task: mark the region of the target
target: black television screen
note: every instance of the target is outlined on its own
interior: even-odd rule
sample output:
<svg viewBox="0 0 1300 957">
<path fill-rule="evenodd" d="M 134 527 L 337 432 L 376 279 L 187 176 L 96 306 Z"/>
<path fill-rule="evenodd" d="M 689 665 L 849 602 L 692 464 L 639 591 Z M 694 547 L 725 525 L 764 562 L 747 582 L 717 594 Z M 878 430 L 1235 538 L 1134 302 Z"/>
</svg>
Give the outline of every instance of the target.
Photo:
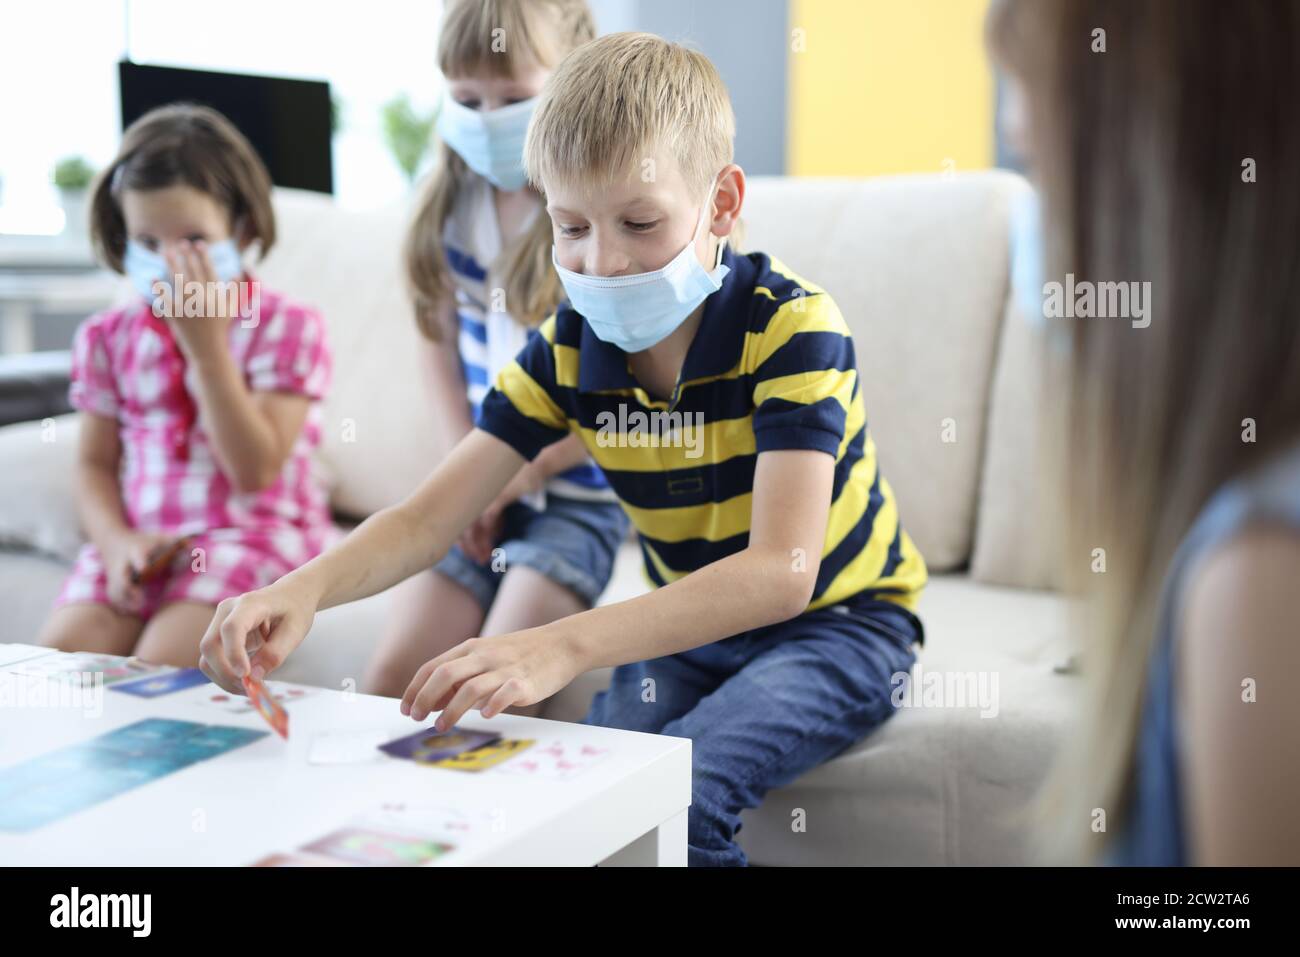
<svg viewBox="0 0 1300 957">
<path fill-rule="evenodd" d="M 124 61 L 119 63 L 120 104 L 123 129 L 152 108 L 176 102 L 194 102 L 214 108 L 229 118 L 249 140 L 266 164 L 274 185 L 333 193 L 330 90 L 328 82 L 142 65 Z"/>
</svg>

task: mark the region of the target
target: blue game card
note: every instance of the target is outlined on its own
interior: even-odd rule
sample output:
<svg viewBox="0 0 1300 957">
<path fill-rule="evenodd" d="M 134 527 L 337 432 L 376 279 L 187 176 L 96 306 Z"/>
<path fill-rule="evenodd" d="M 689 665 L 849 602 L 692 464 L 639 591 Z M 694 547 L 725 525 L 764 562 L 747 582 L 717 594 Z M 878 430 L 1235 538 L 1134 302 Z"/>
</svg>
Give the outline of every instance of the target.
<svg viewBox="0 0 1300 957">
<path fill-rule="evenodd" d="M 19 832 L 32 830 L 203 761 L 266 737 L 265 731 L 229 726 L 214 726 L 172 719 L 150 718 L 107 732 L 95 738 L 42 755 L 0 770 L 0 831 Z"/>
<path fill-rule="evenodd" d="M 111 690 L 124 692 L 144 698 L 152 698 L 206 683 L 209 679 L 198 668 L 188 668 L 112 685 Z"/>
</svg>

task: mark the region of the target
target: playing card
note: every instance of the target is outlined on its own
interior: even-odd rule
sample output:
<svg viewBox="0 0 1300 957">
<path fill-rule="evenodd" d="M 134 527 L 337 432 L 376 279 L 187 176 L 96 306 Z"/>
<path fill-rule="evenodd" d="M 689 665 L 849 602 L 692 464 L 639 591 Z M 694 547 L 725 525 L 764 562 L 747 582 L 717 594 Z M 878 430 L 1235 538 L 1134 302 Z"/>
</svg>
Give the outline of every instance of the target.
<svg viewBox="0 0 1300 957">
<path fill-rule="evenodd" d="M 160 575 L 169 567 L 176 557 L 189 543 L 189 539 L 184 536 L 172 542 L 155 547 L 148 556 L 147 562 L 143 567 L 138 569 L 132 568 L 130 574 L 131 583 L 138 585 L 152 580 Z"/>
<path fill-rule="evenodd" d="M 248 697 L 224 692 L 214 686 L 211 693 L 199 703 L 205 706 L 231 714 L 241 714 L 256 710 Z M 313 695 L 315 689 L 296 687 L 282 686 L 277 683 L 264 683 L 273 700 L 286 707 Z"/>
<path fill-rule="evenodd" d="M 612 749 L 585 743 L 554 739 L 534 748 L 502 764 L 498 770 L 502 773 L 510 773 L 539 778 L 564 780 L 577 776 L 608 756 Z"/>
<path fill-rule="evenodd" d="M 433 763 L 438 767 L 471 772 L 479 772 L 495 766 L 513 757 L 536 743 L 535 739 L 502 739 L 495 742 L 461 752 L 456 755 Z"/>
<path fill-rule="evenodd" d="M 501 737 L 494 733 L 468 730 L 454 727 L 443 733 L 428 728 L 379 746 L 379 750 L 395 757 L 408 759 L 420 764 L 431 765 L 446 758 L 452 757 L 464 751 L 497 741 Z"/>
<path fill-rule="evenodd" d="M 271 696 L 262 681 L 247 675 L 243 678 L 243 684 L 251 704 L 267 722 L 282 738 L 287 740 L 289 719 L 284 707 Z"/>
<path fill-rule="evenodd" d="M 131 694 L 139 697 L 152 698 L 208 683 L 208 678 L 198 668 L 188 668 L 175 670 L 112 685 L 112 690 Z"/>
<path fill-rule="evenodd" d="M 301 847 L 300 851 L 318 854 L 352 864 L 371 866 L 418 866 L 441 856 L 455 849 L 453 844 L 408 835 L 396 834 L 356 827 L 344 827 Z"/>
<path fill-rule="evenodd" d="M 0 831 L 28 831 L 78 812 L 187 767 L 218 756 L 266 736 L 266 732 L 237 727 L 217 726 L 160 718 L 149 718 L 109 731 L 94 738 L 50 752 L 0 770 Z"/>
</svg>

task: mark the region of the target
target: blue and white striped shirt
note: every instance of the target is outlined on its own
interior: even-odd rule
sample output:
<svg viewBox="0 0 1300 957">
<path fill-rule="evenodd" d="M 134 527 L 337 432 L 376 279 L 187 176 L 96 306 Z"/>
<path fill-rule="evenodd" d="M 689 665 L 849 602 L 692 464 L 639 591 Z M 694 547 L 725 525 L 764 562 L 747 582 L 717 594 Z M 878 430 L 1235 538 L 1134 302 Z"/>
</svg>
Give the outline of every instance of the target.
<svg viewBox="0 0 1300 957">
<path fill-rule="evenodd" d="M 459 332 L 458 345 L 472 419 L 478 421 L 483 400 L 500 371 L 511 363 L 538 331 L 525 328 L 504 309 L 504 285 L 489 278 L 489 269 L 501 252 L 502 244 L 491 185 L 483 178 L 474 175 L 454 206 L 444 228 L 443 244 L 454 285 Z M 590 460 L 547 479 L 546 492 L 567 498 L 613 502 L 617 500 L 599 468 Z M 528 502 L 538 508 L 544 507 L 540 498 Z"/>
</svg>

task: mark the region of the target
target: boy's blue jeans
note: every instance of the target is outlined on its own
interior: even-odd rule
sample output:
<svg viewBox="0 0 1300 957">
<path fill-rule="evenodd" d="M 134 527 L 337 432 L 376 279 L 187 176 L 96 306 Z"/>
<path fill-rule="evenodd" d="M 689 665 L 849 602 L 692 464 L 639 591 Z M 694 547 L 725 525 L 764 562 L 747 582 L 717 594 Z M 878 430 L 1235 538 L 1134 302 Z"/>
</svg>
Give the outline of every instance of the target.
<svg viewBox="0 0 1300 957">
<path fill-rule="evenodd" d="M 746 865 L 747 857 L 735 841 L 742 809 L 756 807 L 769 789 L 783 786 L 862 739 L 895 712 L 891 699 L 894 675 L 909 672 L 916 658 L 911 644 L 922 641 L 922 625 L 914 615 L 892 602 L 860 601 L 809 612 L 789 621 L 743 633 L 682 653 L 615 667 L 609 688 L 596 694 L 583 724 L 685 737 L 692 740 L 692 803 L 688 816 L 688 865 Z"/>
</svg>

